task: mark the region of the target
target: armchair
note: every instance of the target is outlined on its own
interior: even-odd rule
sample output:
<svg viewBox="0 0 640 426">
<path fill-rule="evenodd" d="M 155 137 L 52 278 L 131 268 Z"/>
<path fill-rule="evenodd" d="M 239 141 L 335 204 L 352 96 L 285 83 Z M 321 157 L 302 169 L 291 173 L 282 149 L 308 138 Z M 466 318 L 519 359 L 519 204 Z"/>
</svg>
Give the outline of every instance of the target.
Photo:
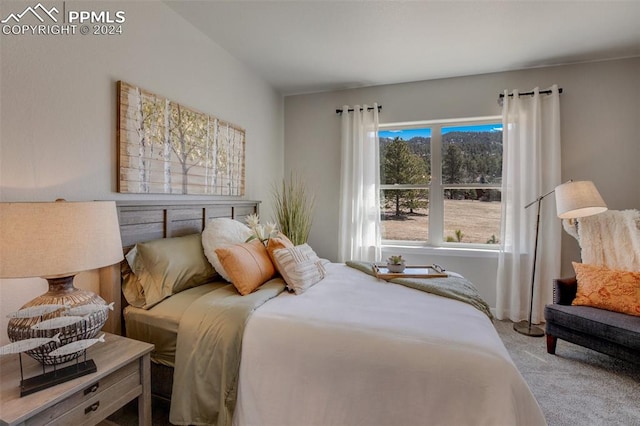
<svg viewBox="0 0 640 426">
<path fill-rule="evenodd" d="M 572 306 L 571 303 L 576 296 L 577 282 L 575 277 L 554 280 L 554 303 L 546 306 L 544 312 L 546 323 L 546 334 L 547 352 L 555 355 L 557 339 L 561 339 L 576 344 L 631 362 L 640 363 L 640 317 L 587 306 Z"/>
</svg>

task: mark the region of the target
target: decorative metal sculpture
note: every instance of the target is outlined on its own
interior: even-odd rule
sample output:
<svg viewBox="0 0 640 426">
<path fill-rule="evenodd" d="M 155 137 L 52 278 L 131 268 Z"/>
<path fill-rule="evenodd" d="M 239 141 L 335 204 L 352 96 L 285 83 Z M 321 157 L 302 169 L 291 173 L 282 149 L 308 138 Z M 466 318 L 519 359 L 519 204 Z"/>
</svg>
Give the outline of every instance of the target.
<svg viewBox="0 0 640 426">
<path fill-rule="evenodd" d="M 9 332 L 12 328 L 11 321 L 28 322 L 33 325 L 25 329 L 24 324 L 18 324 L 24 335 L 26 329 L 29 336 L 23 339 L 16 339 L 11 343 L 0 347 L 0 355 L 19 354 L 21 380 L 20 389 L 23 396 L 55 385 L 97 371 L 94 361 L 86 359 L 86 350 L 97 343 L 106 341 L 104 334 L 97 338 L 91 338 L 97 324 L 103 325 L 109 310 L 113 310 L 113 304 L 89 303 L 72 307 L 66 304 L 46 304 L 26 307 L 8 315 L 10 319 Z M 23 370 L 22 353 L 26 353 L 41 363 L 43 371 L 41 375 L 25 379 Z M 60 365 L 76 359 L 75 364 L 59 369 Z M 46 366 L 51 366 L 52 370 L 47 373 Z M 78 360 L 84 355 L 84 361 Z"/>
</svg>

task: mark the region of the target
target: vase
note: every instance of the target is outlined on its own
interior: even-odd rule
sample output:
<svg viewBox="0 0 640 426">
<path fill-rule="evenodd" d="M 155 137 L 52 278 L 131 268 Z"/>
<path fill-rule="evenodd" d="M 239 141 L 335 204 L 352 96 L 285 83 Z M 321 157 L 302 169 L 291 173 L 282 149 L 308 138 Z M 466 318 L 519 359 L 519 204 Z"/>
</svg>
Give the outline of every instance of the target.
<svg viewBox="0 0 640 426">
<path fill-rule="evenodd" d="M 7 331 L 9 340 L 13 342 L 26 339 L 34 338 L 51 337 L 60 332 L 59 343 L 52 341 L 40 347 L 26 352 L 30 356 L 44 365 L 56 365 L 73 360 L 83 354 L 84 350 L 70 354 L 54 357 L 47 354 L 61 346 L 80 340 L 94 338 L 105 324 L 108 314 L 108 310 L 100 310 L 85 316 L 84 321 L 78 324 L 55 329 L 38 331 L 30 328 L 42 320 L 52 319 L 61 315 L 61 311 L 32 318 L 14 318 L 9 321 Z M 49 291 L 24 305 L 21 309 L 39 305 L 52 304 L 66 305 L 73 307 L 85 304 L 99 304 L 106 305 L 104 299 L 92 292 L 74 287 L 73 282 L 73 276 L 58 278 L 48 278 Z"/>
</svg>

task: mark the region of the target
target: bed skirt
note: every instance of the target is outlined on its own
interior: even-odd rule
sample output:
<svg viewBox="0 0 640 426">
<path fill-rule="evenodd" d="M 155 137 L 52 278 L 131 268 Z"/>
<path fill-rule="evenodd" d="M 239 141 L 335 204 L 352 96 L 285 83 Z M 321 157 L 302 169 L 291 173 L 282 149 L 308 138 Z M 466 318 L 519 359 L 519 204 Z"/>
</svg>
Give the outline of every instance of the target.
<svg viewBox="0 0 640 426">
<path fill-rule="evenodd" d="M 174 368 L 152 362 L 151 363 L 151 383 L 152 397 L 166 401 L 170 401 L 172 392 Z"/>
</svg>

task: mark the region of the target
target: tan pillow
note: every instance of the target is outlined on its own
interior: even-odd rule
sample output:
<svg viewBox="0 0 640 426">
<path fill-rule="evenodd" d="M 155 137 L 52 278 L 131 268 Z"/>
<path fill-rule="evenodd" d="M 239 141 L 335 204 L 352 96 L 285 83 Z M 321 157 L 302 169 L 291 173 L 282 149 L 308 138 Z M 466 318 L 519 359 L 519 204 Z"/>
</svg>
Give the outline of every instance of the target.
<svg viewBox="0 0 640 426">
<path fill-rule="evenodd" d="M 135 248 L 137 252 L 135 256 L 127 255 L 127 259 L 133 272 L 138 279 L 144 293 L 145 304 L 143 308 L 148 309 L 171 295 L 192 287 L 203 284 L 212 280 L 216 274 L 215 270 L 207 260 L 203 251 L 200 234 L 192 234 L 183 237 L 165 238 L 137 244 Z"/>
<path fill-rule="evenodd" d="M 640 316 L 640 272 L 613 270 L 601 266 L 572 262 L 577 278 L 577 294 L 571 305 L 582 305 L 596 307 L 602 309 Z"/>
<path fill-rule="evenodd" d="M 273 253 L 276 267 L 281 274 L 287 285 L 288 289 L 294 291 L 297 295 L 302 293 L 325 277 L 326 271 L 321 260 L 307 243 L 294 247 L 275 250 Z"/>
<path fill-rule="evenodd" d="M 141 309 L 146 303 L 142 286 L 137 276 L 132 271 L 127 259 L 131 258 L 131 264 L 135 263 L 137 255 L 137 251 L 134 246 L 127 254 L 127 258 L 121 262 L 120 267 L 121 265 L 122 292 L 128 304 Z"/>
<path fill-rule="evenodd" d="M 257 239 L 247 243 L 236 244 L 231 246 L 218 248 L 215 250 L 218 258 L 233 284 L 241 295 L 246 295 L 251 293 L 261 285 L 273 277 L 275 270 L 264 245 Z"/>
</svg>

